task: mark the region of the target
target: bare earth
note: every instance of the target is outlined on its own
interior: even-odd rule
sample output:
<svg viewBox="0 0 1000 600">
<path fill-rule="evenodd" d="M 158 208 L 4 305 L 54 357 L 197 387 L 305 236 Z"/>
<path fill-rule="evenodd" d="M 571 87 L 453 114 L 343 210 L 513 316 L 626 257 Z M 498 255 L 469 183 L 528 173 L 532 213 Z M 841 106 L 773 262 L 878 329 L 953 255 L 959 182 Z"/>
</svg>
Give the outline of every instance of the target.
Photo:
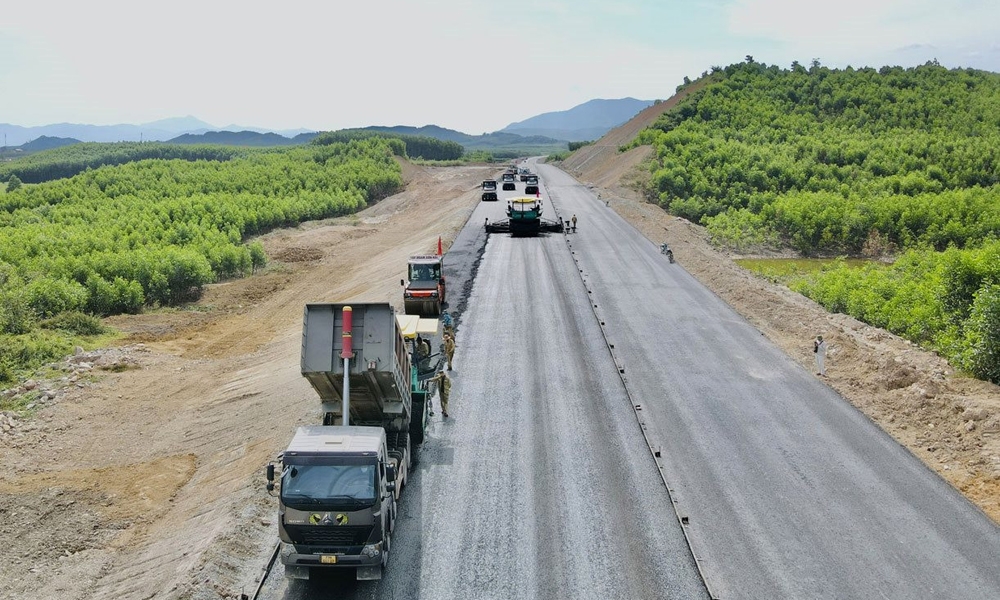
<svg viewBox="0 0 1000 600">
<path fill-rule="evenodd" d="M 296 426 L 314 422 L 319 411 L 315 396 L 298 371 L 299 339 L 303 304 L 312 301 L 391 301 L 398 305 L 406 256 L 435 250 L 439 234 L 447 247 L 478 203 L 480 180 L 497 174 L 493 167 L 423 168 L 404 163 L 407 190 L 356 215 L 274 232 L 261 238 L 273 262 L 265 272 L 251 278 L 210 286 L 202 301 L 187 309 L 110 319 L 127 336 L 112 359 L 87 353 L 66 364 L 66 373 L 39 383 L 53 395 L 29 419 L 0 419 L 0 598 L 234 598 L 252 587 L 274 541 L 274 503 L 263 490 L 263 466 L 284 447 Z M 642 202 L 627 185 L 648 149 L 618 155 L 615 133 L 565 165 L 584 182 L 592 183 L 613 208 L 653 241 L 669 240 L 679 262 L 806 368 L 814 371 L 811 339 L 821 333 L 829 342 L 827 382 L 990 515 L 1000 522 L 1000 388 L 957 375 L 943 360 L 896 337 L 842 315 L 831 315 L 805 298 L 749 274 L 708 244 L 701 229 Z"/>
</svg>

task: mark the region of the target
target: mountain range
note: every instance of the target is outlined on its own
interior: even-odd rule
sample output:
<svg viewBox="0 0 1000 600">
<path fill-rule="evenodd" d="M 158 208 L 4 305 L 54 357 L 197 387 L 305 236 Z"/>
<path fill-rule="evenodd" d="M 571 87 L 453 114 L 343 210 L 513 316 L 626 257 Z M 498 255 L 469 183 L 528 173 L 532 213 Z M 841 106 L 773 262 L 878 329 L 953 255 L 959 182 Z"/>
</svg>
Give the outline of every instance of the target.
<svg viewBox="0 0 1000 600">
<path fill-rule="evenodd" d="M 29 127 L 0 123 L 0 135 L 4 135 L 4 150 L 34 151 L 81 142 L 160 141 L 175 143 L 203 143 L 260 146 L 292 145 L 307 142 L 318 133 L 307 129 L 279 130 L 233 125 L 217 127 L 191 116 L 164 119 L 142 124 L 95 125 L 63 123 Z M 413 135 L 421 135 L 459 143 L 469 151 L 494 149 L 506 147 L 535 147 L 562 146 L 568 141 L 595 140 L 612 128 L 625 122 L 653 102 L 626 98 L 614 100 L 595 99 L 565 111 L 544 113 L 510 125 L 496 132 L 480 135 L 472 135 L 434 125 L 420 127 L 402 126 L 371 126 L 363 129 Z"/>
<path fill-rule="evenodd" d="M 566 111 L 548 112 L 507 126 L 499 131 L 525 136 L 541 136 L 568 141 L 585 141 L 596 140 L 612 129 L 626 122 L 648 106 L 652 105 L 654 101 L 638 100 L 630 97 L 622 99 L 594 99 Z"/>
</svg>

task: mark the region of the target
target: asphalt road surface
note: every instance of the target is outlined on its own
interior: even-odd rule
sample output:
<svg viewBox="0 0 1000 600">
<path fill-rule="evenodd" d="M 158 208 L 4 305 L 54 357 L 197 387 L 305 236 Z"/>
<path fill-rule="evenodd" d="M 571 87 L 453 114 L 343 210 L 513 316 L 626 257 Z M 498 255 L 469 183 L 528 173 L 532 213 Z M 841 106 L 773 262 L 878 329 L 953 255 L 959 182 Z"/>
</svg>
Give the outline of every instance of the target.
<svg viewBox="0 0 1000 600">
<path fill-rule="evenodd" d="M 977 509 L 823 383 L 786 356 L 707 289 L 657 251 L 659 241 L 643 238 L 585 187 L 553 167 L 539 166 L 548 219 L 579 217 L 578 232 L 523 239 L 481 233 L 484 219 L 502 219 L 509 191 L 496 203 L 481 203 L 449 251 L 449 302 L 460 318 L 449 420 L 435 416 L 417 469 L 406 489 L 388 570 L 383 581 L 356 583 L 349 572 L 335 572 L 305 584 L 284 582 L 279 564 L 264 590 L 263 598 L 708 598 L 677 517 L 679 513 L 712 593 L 716 598 L 1000 598 L 1000 530 Z M 661 458 L 653 459 L 642 433 Z"/>
<path fill-rule="evenodd" d="M 579 217 L 578 231 L 569 241 L 625 376 L 634 401 L 642 406 L 651 446 L 662 449 L 664 471 L 681 515 L 688 518 L 691 542 L 713 593 L 720 598 L 929 598 L 972 599 L 1000 598 L 1000 530 L 984 514 L 810 372 L 791 360 L 711 292 L 659 253 L 658 244 L 666 240 L 646 240 L 582 185 L 554 167 L 539 167 L 556 206 Z"/>
</svg>

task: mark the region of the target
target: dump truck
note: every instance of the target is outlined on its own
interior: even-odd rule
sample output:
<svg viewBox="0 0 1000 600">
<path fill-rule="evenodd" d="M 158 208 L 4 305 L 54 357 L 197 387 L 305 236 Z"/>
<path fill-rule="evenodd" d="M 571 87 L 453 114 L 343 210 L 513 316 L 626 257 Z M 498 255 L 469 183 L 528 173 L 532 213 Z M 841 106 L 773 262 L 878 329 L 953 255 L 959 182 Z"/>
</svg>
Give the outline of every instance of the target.
<svg viewBox="0 0 1000 600">
<path fill-rule="evenodd" d="M 538 176 L 533 174 L 528 174 L 524 180 L 525 182 L 525 189 L 524 191 L 525 195 L 536 195 L 540 193 Z"/>
<path fill-rule="evenodd" d="M 408 472 L 416 463 L 416 449 L 423 441 L 433 388 L 430 382 L 444 361 L 418 356 L 407 338 L 422 330 L 427 335 L 437 331 L 437 320 L 397 315 L 389 303 L 316 304 L 305 305 L 301 351 L 301 371 L 320 397 L 323 424 L 299 427 L 277 463 L 267 466 L 268 491 L 278 488 L 278 516 L 279 554 L 288 579 L 308 579 L 317 569 L 354 568 L 358 580 L 380 579 L 387 563 L 402 491 L 408 480 Z"/>
<path fill-rule="evenodd" d="M 441 314 L 446 297 L 446 291 L 445 278 L 443 272 L 443 257 L 440 253 L 436 255 L 421 255 L 411 256 L 408 262 L 407 273 L 407 279 L 400 282 L 404 289 L 404 313 L 411 314 L 426 316 L 437 316 Z"/>
<path fill-rule="evenodd" d="M 512 172 L 506 172 L 502 174 L 502 189 L 505 191 L 511 191 L 516 189 L 516 174 Z"/>
<path fill-rule="evenodd" d="M 481 185 L 483 191 L 481 199 L 483 201 L 498 201 L 497 190 L 497 182 L 494 180 L 484 180 Z"/>
</svg>

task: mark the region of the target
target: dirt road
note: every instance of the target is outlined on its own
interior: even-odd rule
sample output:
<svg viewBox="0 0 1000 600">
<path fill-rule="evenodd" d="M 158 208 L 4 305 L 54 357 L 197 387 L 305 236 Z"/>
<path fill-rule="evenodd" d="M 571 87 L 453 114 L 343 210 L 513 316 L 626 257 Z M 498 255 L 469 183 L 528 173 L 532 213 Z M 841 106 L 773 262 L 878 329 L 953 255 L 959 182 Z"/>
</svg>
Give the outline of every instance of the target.
<svg viewBox="0 0 1000 600">
<path fill-rule="evenodd" d="M 439 234 L 447 246 L 479 201 L 479 181 L 496 173 L 487 167 L 427 168 L 404 165 L 407 190 L 354 216 L 271 233 L 261 239 L 273 261 L 265 274 L 212 286 L 196 306 L 110 320 L 127 335 L 118 352 L 128 358 L 101 370 L 99 357 L 59 383 L 44 383 L 61 389 L 30 420 L 4 418 L 0 426 L 0 598 L 232 598 L 257 575 L 273 531 L 273 504 L 262 492 L 262 466 L 283 447 L 296 425 L 314 422 L 319 406 L 297 368 L 302 305 L 309 301 L 398 299 L 407 255 L 434 251 Z M 668 238 L 680 264 L 698 277 L 807 368 L 811 368 L 810 339 L 820 332 L 829 340 L 829 383 L 997 520 L 1000 516 L 1000 396 L 997 387 L 956 376 L 944 362 L 889 334 L 840 315 L 830 315 L 805 298 L 749 275 L 706 242 L 701 230 L 638 201 L 634 192 L 618 183 L 642 157 L 611 152 L 577 172 L 583 181 L 594 181 L 612 207 L 654 241 Z"/>
</svg>

